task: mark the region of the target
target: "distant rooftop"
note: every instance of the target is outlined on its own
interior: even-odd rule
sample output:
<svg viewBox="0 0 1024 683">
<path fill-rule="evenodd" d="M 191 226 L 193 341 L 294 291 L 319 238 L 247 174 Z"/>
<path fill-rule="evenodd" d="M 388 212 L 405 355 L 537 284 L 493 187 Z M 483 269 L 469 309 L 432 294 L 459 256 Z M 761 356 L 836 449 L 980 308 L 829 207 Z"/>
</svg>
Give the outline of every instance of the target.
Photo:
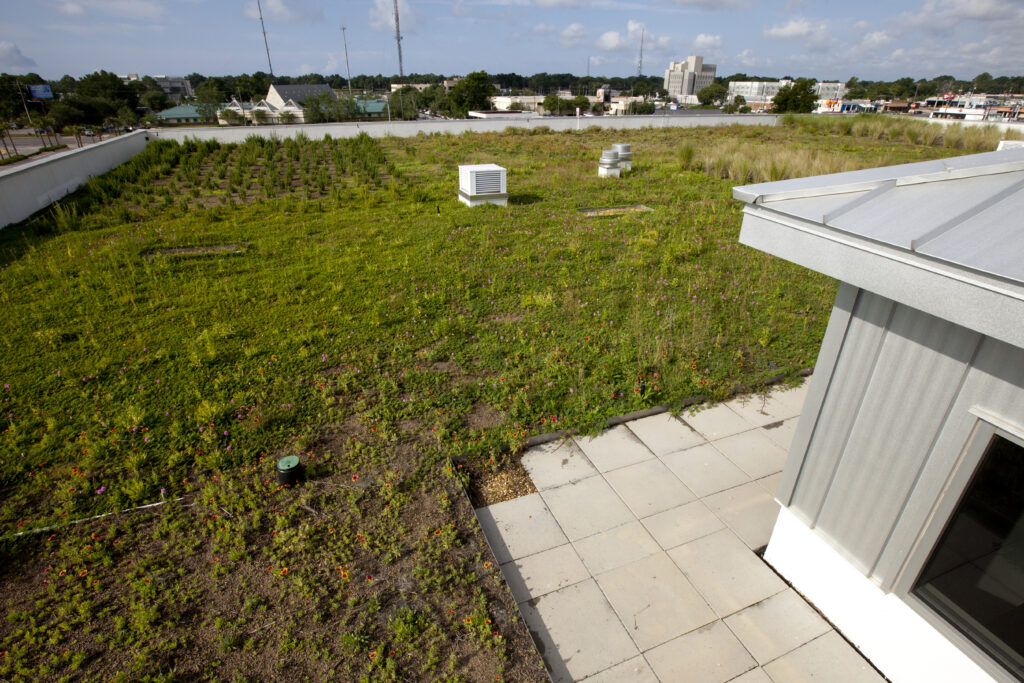
<svg viewBox="0 0 1024 683">
<path fill-rule="evenodd" d="M 307 98 L 313 96 L 323 93 L 330 93 L 333 97 L 334 93 L 329 84 L 306 84 L 304 85 L 272 85 L 271 89 L 275 90 L 283 100 L 292 100 L 301 106 Z"/>
</svg>

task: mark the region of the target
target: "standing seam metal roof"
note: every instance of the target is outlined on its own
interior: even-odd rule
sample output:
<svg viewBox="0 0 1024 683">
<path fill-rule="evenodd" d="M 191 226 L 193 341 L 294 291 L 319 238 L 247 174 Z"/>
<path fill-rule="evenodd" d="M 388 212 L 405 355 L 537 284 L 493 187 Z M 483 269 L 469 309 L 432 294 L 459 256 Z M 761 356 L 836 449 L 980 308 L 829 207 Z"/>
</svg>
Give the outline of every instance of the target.
<svg viewBox="0 0 1024 683">
<path fill-rule="evenodd" d="M 775 212 L 951 264 L 1024 284 L 1024 173 L 1024 150 L 1019 148 L 932 161 L 737 187 L 733 189 L 734 197 Z"/>
</svg>

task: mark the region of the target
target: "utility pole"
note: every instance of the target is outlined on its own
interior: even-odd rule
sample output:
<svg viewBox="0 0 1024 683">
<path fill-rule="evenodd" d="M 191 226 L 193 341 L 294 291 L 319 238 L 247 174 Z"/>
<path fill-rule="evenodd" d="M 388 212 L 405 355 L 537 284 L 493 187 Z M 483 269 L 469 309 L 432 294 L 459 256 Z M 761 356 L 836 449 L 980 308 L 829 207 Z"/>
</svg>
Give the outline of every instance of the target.
<svg viewBox="0 0 1024 683">
<path fill-rule="evenodd" d="M 19 95 L 23 104 L 24 109 L 30 125 L 34 126 L 32 119 L 30 114 L 22 91 L 22 87 L 21 82 L 16 80 L 16 83 L 18 90 Z"/>
<path fill-rule="evenodd" d="M 269 51 L 269 47 L 261 6 L 260 0 L 257 0 L 258 10 L 263 35 L 264 39 L 270 75 L 273 79 L 273 70 Z"/>
<path fill-rule="evenodd" d="M 398 51 L 399 73 L 400 78 L 404 78 L 403 64 L 402 59 L 401 43 L 402 37 L 400 33 L 398 0 L 394 0 L 395 33 L 395 37 Z"/>
<path fill-rule="evenodd" d="M 643 49 L 645 33 L 645 27 L 642 27 L 642 31 L 638 63 L 637 76 L 642 78 L 643 53 Z"/>
<path fill-rule="evenodd" d="M 352 93 L 351 78 L 347 48 L 346 26 L 340 26 L 343 36 L 346 66 L 346 70 L 348 87 L 349 99 L 353 99 Z"/>
</svg>

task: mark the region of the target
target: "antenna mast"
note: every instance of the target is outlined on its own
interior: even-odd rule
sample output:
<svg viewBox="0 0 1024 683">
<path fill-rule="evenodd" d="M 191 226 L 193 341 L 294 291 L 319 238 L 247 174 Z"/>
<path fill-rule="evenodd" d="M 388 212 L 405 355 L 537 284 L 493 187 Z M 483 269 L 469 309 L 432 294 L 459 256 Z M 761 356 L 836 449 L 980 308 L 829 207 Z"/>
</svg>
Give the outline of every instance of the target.
<svg viewBox="0 0 1024 683">
<path fill-rule="evenodd" d="M 399 22 L 399 13 L 398 0 L 394 0 L 395 32 L 395 37 L 398 51 L 399 71 L 400 78 L 404 78 L 403 64 L 402 59 L 401 43 L 402 37 L 400 33 Z"/>
<path fill-rule="evenodd" d="M 645 27 L 642 27 L 642 31 L 640 47 L 638 63 L 637 76 L 642 78 L 643 52 L 643 48 L 645 33 Z"/>
<path fill-rule="evenodd" d="M 273 78 L 273 70 L 269 51 L 269 47 L 261 6 L 260 0 L 257 0 L 258 10 L 267 55 L 270 75 Z"/>
<path fill-rule="evenodd" d="M 351 78 L 347 48 L 346 26 L 340 26 L 343 36 L 346 66 L 347 80 L 348 87 L 349 99 L 352 100 L 352 91 Z"/>
</svg>

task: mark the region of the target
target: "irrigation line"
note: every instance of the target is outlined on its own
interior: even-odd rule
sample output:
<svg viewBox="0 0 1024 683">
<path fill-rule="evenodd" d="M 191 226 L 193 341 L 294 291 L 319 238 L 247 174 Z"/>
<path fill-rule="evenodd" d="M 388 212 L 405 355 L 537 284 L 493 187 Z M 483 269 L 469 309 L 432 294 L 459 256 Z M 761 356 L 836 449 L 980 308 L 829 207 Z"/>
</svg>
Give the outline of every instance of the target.
<svg viewBox="0 0 1024 683">
<path fill-rule="evenodd" d="M 27 530 L 4 537 L 0 537 L 1 541 L 63 528 L 116 515 L 134 512 L 185 500 L 185 496 L 168 500 L 160 501 L 122 510 L 74 520 L 59 524 Z M 670 411 L 673 407 L 665 404 L 609 418 L 606 422 L 606 429 L 631 421 Z M 577 432 L 573 430 L 560 430 L 528 437 L 522 447 L 526 449 L 570 437 Z M 704 395 L 696 395 L 685 400 L 678 406 L 682 409 L 705 402 L 710 398 Z M 789 374 L 778 374 L 758 383 L 759 386 L 771 386 L 785 380 Z M 729 392 L 731 396 L 749 392 L 755 385 L 735 385 Z M 813 373 L 812 367 L 796 371 L 795 376 L 808 377 Z M 222 507 L 220 509 L 230 516 L 234 516 Z M 194 501 L 182 507 L 189 507 L 195 505 Z M 464 487 L 460 487 L 467 496 L 468 501 L 468 492 Z M 510 452 L 506 446 L 505 452 Z"/>
<path fill-rule="evenodd" d="M 118 511 L 106 513 L 90 517 L 72 520 L 59 524 L 27 530 L 4 537 L 0 538 L 0 542 L 20 537 L 64 528 L 71 525 L 79 524 L 100 519 L 111 516 L 162 506 L 167 504 L 184 500 L 184 496 L 164 501 L 160 501 Z M 196 503 L 192 502 L 182 507 L 191 507 Z"/>
</svg>

